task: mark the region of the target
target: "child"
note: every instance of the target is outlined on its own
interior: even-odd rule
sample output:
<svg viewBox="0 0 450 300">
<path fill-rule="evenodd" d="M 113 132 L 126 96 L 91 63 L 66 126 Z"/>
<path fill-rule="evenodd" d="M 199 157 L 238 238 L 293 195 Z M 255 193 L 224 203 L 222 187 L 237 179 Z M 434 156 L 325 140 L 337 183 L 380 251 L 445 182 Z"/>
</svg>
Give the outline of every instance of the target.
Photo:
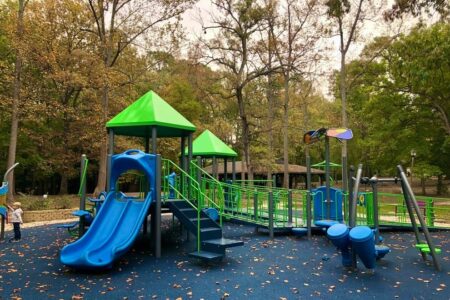
<svg viewBox="0 0 450 300">
<path fill-rule="evenodd" d="M 22 217 L 23 211 L 21 208 L 21 203 L 19 202 L 13 202 L 13 207 L 9 206 L 7 207 L 12 211 L 10 220 L 13 225 L 14 231 L 14 237 L 9 240 L 10 242 L 14 241 L 16 242 L 20 240 L 21 238 L 20 224 L 23 224 Z"/>
</svg>

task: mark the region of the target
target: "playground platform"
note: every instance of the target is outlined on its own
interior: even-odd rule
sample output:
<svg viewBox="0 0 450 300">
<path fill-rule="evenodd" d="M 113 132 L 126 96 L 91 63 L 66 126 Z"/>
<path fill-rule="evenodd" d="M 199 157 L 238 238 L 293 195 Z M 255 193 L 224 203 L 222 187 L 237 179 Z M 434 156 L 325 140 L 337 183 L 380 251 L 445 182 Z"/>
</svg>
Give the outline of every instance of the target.
<svg viewBox="0 0 450 300">
<path fill-rule="evenodd" d="M 417 250 L 413 248 L 414 238 L 413 233 L 393 232 L 383 232 L 385 242 L 393 252 L 380 261 L 374 275 L 368 274 L 361 265 L 358 272 L 349 272 L 342 268 L 339 254 L 325 236 L 315 235 L 311 240 L 285 235 L 277 235 L 272 240 L 266 233 L 255 233 L 253 226 L 224 222 L 224 234 L 228 237 L 244 241 L 244 247 L 229 248 L 230 253 L 221 263 L 203 264 L 186 256 L 192 245 L 183 241 L 186 235 L 180 233 L 177 224 L 173 227 L 171 218 L 168 214 L 163 219 L 163 241 L 161 258 L 157 259 L 152 255 L 150 239 L 140 235 L 130 251 L 118 260 L 110 271 L 85 272 L 75 271 L 62 265 L 59 260 L 60 249 L 71 240 L 65 231 L 55 229 L 55 224 L 24 229 L 22 242 L 16 243 L 1 242 L 0 247 L 0 299 L 12 299 L 16 298 L 31 299 L 45 298 L 52 299 L 99 299 L 236 299 L 292 299 L 315 298 L 340 299 L 346 297 L 358 299 L 444 299 L 448 297 L 450 285 L 450 231 L 432 232 L 433 238 L 442 249 L 442 272 L 436 272 L 431 264 L 424 264 Z"/>
</svg>

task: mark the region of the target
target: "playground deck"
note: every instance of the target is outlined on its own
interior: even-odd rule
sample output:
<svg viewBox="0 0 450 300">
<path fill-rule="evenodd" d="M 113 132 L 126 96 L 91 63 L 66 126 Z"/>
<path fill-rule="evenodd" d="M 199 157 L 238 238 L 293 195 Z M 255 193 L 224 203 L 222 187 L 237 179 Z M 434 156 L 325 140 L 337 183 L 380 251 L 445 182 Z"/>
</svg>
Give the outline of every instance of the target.
<svg viewBox="0 0 450 300">
<path fill-rule="evenodd" d="M 71 240 L 65 230 L 58 230 L 52 225 L 23 229 L 23 241 L 16 243 L 3 242 L 0 247 L 0 299 L 20 298 L 27 299 L 45 298 L 52 299 L 79 297 L 74 299 L 178 299 L 243 299 L 268 299 L 339 298 L 350 297 L 357 299 L 377 298 L 384 299 L 444 299 L 448 297 L 450 285 L 450 231 L 432 232 L 433 238 L 442 249 L 441 260 L 443 270 L 438 274 L 431 265 L 423 263 L 416 249 L 411 246 L 414 242 L 413 233 L 382 233 L 386 243 L 393 251 L 378 264 L 375 274 L 369 275 L 361 265 L 358 272 L 352 273 L 342 269 L 339 254 L 325 236 L 313 236 L 312 240 L 298 239 L 291 236 L 276 236 L 272 241 L 267 234 L 253 232 L 255 227 L 230 223 L 224 223 L 224 235 L 229 238 L 240 239 L 245 242 L 245 246 L 230 249 L 225 260 L 219 264 L 201 264 L 186 257 L 192 246 L 180 240 L 180 233 L 177 226 L 173 230 L 171 217 L 166 217 L 163 223 L 163 239 L 162 258 L 156 259 L 151 252 L 148 238 L 139 237 L 131 251 L 115 263 L 112 270 L 94 273 L 74 271 L 62 265 L 58 260 L 60 249 Z"/>
</svg>

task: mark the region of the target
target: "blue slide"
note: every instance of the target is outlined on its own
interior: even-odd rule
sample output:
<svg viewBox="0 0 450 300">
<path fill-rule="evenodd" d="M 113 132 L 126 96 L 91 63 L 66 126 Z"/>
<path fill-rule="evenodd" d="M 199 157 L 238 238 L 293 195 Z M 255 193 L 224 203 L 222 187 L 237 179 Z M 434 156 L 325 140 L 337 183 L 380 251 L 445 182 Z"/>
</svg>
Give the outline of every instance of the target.
<svg viewBox="0 0 450 300">
<path fill-rule="evenodd" d="M 156 199 L 156 192 L 155 188 L 156 180 L 156 155 L 147 154 L 139 150 L 128 150 L 121 154 L 114 155 L 111 160 L 111 171 L 110 178 L 111 186 L 115 187 L 120 175 L 129 170 L 136 170 L 142 172 L 147 180 L 150 188 L 149 192 L 144 200 L 126 196 L 122 193 L 113 190 L 108 193 L 104 202 L 87 232 L 78 240 L 73 243 L 66 246 L 61 250 L 60 259 L 62 263 L 71 267 L 83 269 L 104 268 L 112 267 L 113 261 L 128 251 L 132 245 L 138 234 L 152 202 Z"/>
<path fill-rule="evenodd" d="M 132 245 L 139 232 L 144 219 L 151 204 L 152 193 L 149 193 L 145 201 L 122 197 L 116 200 L 116 192 L 113 191 L 108 194 L 106 200 L 89 229 L 84 236 L 75 242 L 64 247 L 61 252 L 60 259 L 63 264 L 73 267 L 80 268 L 94 268 L 111 267 L 114 260 L 127 252 Z"/>
</svg>

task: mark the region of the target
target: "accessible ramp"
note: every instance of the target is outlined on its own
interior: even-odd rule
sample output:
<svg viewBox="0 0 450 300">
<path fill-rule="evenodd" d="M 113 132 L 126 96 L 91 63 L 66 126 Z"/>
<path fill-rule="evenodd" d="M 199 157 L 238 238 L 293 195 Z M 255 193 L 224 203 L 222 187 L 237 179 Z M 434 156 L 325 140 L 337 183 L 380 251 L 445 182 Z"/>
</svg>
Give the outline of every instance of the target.
<svg viewBox="0 0 450 300">
<path fill-rule="evenodd" d="M 75 242 L 64 247 L 61 252 L 60 257 L 61 262 L 70 267 L 86 269 L 111 267 L 115 259 L 127 252 L 132 245 L 139 232 L 152 201 L 152 193 L 148 194 L 144 201 L 122 196 L 124 195 L 113 191 L 108 194 L 105 202 L 91 225 L 85 235 Z"/>
</svg>

